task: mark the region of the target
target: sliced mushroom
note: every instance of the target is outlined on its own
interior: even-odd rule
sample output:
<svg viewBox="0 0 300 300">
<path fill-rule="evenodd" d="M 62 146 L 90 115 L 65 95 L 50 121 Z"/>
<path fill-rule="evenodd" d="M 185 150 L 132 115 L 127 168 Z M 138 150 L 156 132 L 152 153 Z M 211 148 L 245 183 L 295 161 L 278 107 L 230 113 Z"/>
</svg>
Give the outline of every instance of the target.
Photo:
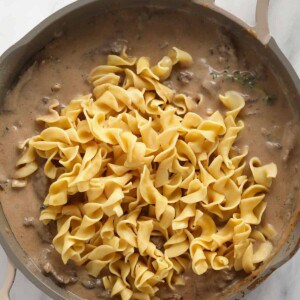
<svg viewBox="0 0 300 300">
<path fill-rule="evenodd" d="M 179 73 L 177 77 L 178 81 L 179 81 L 184 84 L 188 84 L 193 78 L 194 75 L 193 72 L 189 71 L 183 71 L 179 72 Z"/>
<path fill-rule="evenodd" d="M 41 256 L 41 267 L 44 274 L 51 277 L 57 285 L 62 286 L 63 286 L 76 283 L 78 281 L 77 274 L 75 270 L 73 265 L 71 264 L 64 265 L 59 255 L 54 248 L 50 247 L 47 249 L 45 249 Z"/>
<path fill-rule="evenodd" d="M 87 277 L 89 278 L 84 278 L 80 280 L 81 285 L 87 289 L 94 289 L 96 286 L 96 280 L 95 278 Z"/>
<path fill-rule="evenodd" d="M 35 227 L 38 234 L 41 239 L 44 243 L 52 244 L 52 242 L 56 233 L 56 226 L 54 222 L 50 222 L 48 225 L 44 225 L 42 222 L 36 222 Z"/>
<path fill-rule="evenodd" d="M 34 227 L 34 221 L 35 221 L 34 217 L 25 217 L 23 223 L 24 226 L 27 227 Z"/>
<path fill-rule="evenodd" d="M 278 150 L 282 149 L 282 145 L 280 143 L 276 142 L 267 141 L 266 144 L 267 148 L 271 150 Z"/>
<path fill-rule="evenodd" d="M 119 38 L 109 44 L 102 49 L 102 54 L 108 55 L 109 54 L 113 54 L 117 55 L 121 54 L 121 53 L 126 46 L 127 46 L 128 42 L 126 39 L 123 39 Z"/>
</svg>

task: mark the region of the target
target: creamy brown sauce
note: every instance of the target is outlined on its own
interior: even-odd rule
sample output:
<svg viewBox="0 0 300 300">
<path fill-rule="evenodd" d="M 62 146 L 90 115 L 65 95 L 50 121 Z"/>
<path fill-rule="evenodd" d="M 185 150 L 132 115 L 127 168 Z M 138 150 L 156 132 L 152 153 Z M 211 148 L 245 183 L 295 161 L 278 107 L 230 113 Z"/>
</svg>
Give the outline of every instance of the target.
<svg viewBox="0 0 300 300">
<path fill-rule="evenodd" d="M 228 90 L 237 90 L 245 96 L 246 106 L 241 115 L 246 125 L 235 146 L 249 145 L 248 161 L 252 156 L 258 156 L 264 164 L 271 162 L 277 163 L 278 175 L 266 199 L 268 204 L 263 222 L 268 222 L 274 225 L 278 232 L 279 241 L 285 224 L 292 214 L 294 199 L 298 191 L 297 181 L 299 164 L 296 159 L 299 152 L 297 141 L 298 124 L 295 112 L 291 110 L 288 99 L 276 77 L 262 63 L 252 50 L 244 48 L 226 32 L 214 25 L 197 18 L 190 18 L 188 14 L 179 12 L 142 10 L 113 12 L 91 20 L 89 25 L 79 26 L 73 31 L 64 32 L 62 36 L 52 42 L 36 56 L 35 62 L 20 78 L 17 84 L 7 95 L 0 116 L 0 200 L 11 229 L 24 250 L 41 269 L 61 285 L 85 299 L 107 298 L 108 294 L 103 289 L 101 282 L 88 276 L 85 271 L 70 264 L 67 269 L 63 266 L 59 256 L 52 248 L 51 241 L 56 228 L 47 228 L 38 221 L 43 199 L 46 194 L 49 183 L 40 170 L 32 176 L 26 188 L 18 190 L 12 189 L 10 181 L 13 177 L 16 162 L 20 154 L 16 147 L 18 142 L 38 133 L 40 129 L 35 122 L 35 118 L 46 113 L 49 105 L 53 99 L 58 99 L 62 105 L 66 104 L 76 96 L 90 93 L 92 88 L 85 78 L 93 67 L 105 63 L 106 54 L 120 51 L 125 42 L 129 48 L 129 54 L 139 56 L 149 56 L 154 65 L 173 45 L 188 52 L 194 57 L 194 65 L 187 70 L 176 69 L 167 83 L 178 92 L 183 92 L 197 99 L 199 93 L 203 94 L 204 101 L 197 109 L 202 117 L 217 109 L 222 110 L 217 95 Z M 233 285 L 246 274 L 227 271 L 215 272 L 210 270 L 206 275 L 197 276 L 188 271 L 186 285 L 173 292 L 162 286 L 157 296 L 162 299 L 205 299 L 221 296 L 228 287 Z"/>
</svg>

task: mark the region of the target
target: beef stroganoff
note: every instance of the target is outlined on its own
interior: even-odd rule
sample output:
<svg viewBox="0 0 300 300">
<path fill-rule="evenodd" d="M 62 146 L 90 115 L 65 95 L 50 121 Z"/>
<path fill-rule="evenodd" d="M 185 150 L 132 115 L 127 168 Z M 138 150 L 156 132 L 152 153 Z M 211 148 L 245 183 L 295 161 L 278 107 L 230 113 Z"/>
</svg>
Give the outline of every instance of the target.
<svg viewBox="0 0 300 300">
<path fill-rule="evenodd" d="M 157 283 L 166 282 L 172 290 L 175 285 L 185 285 L 183 275 L 191 262 L 194 273 L 201 275 L 209 269 L 220 270 L 228 268 L 250 272 L 268 257 L 272 250 L 272 244 L 259 228 L 252 227 L 260 224 L 266 205 L 264 199 L 278 171 L 274 162 L 263 166 L 257 156 L 250 159 L 251 176 L 245 174 L 247 147 L 238 152 L 234 149 L 235 140 L 245 124 L 238 116 L 245 105 L 244 98 L 238 92 L 230 91 L 218 97 L 227 110 L 224 116 L 217 110 L 207 117 L 194 113 L 193 108 L 202 104 L 183 94 L 178 94 L 161 82 L 169 78 L 173 67 L 177 65 L 187 67 L 192 64 L 192 57 L 186 52 L 175 47 L 152 68 L 148 57 L 129 57 L 124 48 L 121 55 L 108 55 L 107 64 L 94 68 L 89 78 L 94 87 L 93 93 L 73 100 L 59 112 L 55 109 L 60 103 L 56 102 L 49 106 L 49 114 L 38 118 L 47 127 L 40 134 L 25 141 L 21 146 L 26 150 L 18 162 L 15 178 L 25 183 L 29 175 L 35 172 L 38 167 L 35 156 L 47 159 L 43 169 L 47 177 L 53 180 L 46 197 L 40 219 L 46 224 L 54 220 L 57 225 L 57 234 L 53 240 L 54 247 L 60 253 L 64 264 L 71 260 L 80 266 L 84 265 L 91 276 L 98 277 L 106 267 L 110 274 L 102 278 L 104 287 L 110 291 L 111 296 L 120 295 L 122 299 L 150 299 L 158 290 Z M 151 238 L 158 238 L 164 241 L 163 247 L 159 250 Z M 224 225 L 216 225 L 214 218 Z"/>
<path fill-rule="evenodd" d="M 36 269 L 48 276 L 74 298 L 99 299 L 219 299 L 245 279 L 254 275 L 264 267 L 282 239 L 284 226 L 289 220 L 295 198 L 299 190 L 297 148 L 298 118 L 289 104 L 288 95 L 272 70 L 249 45 L 233 36 L 228 30 L 200 17 L 199 13 L 153 8 L 133 8 L 108 11 L 76 25 L 77 30 L 66 30 L 39 52 L 5 97 L 0 108 L 0 201 L 11 231 Z"/>
</svg>

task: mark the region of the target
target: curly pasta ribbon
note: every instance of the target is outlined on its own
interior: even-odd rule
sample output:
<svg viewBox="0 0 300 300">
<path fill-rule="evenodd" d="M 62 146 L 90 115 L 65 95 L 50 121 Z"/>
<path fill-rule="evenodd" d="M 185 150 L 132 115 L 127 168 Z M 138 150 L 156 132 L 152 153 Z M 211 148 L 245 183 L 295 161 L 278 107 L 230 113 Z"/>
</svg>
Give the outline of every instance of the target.
<svg viewBox="0 0 300 300">
<path fill-rule="evenodd" d="M 57 234 L 52 242 L 65 263 L 72 259 L 79 265 L 85 265 L 90 275 L 98 277 L 104 269 L 108 275 L 102 278 L 105 288 L 110 290 L 112 296 L 118 295 L 123 299 L 149 299 L 157 293 L 159 283 L 165 282 L 173 289 L 174 285 L 185 284 L 180 274 L 188 268 L 190 260 L 194 272 L 200 276 L 209 269 L 220 270 L 227 268 L 251 272 L 270 255 L 275 231 L 271 225 L 253 228 L 261 223 L 266 204 L 265 197 L 277 172 L 275 164 L 262 165 L 258 158 L 252 158 L 249 164 L 251 172 L 249 176 L 245 173 L 247 148 L 238 154 L 232 146 L 245 124 L 237 118 L 246 103 L 241 95 L 231 90 L 219 99 L 228 110 L 224 117 L 218 110 L 208 117 L 202 117 L 193 112 L 195 104 L 191 98 L 183 94 L 177 94 L 161 82 L 169 78 L 175 63 L 188 68 L 192 63 L 192 57 L 186 52 L 174 47 L 157 65 L 151 66 L 150 59 L 145 57 L 129 57 L 124 50 L 120 56 L 108 55 L 107 63 L 92 70 L 89 78 L 93 86 L 93 93 L 73 100 L 58 113 L 57 102 L 50 105 L 49 114 L 36 120 L 45 123 L 45 129 L 38 135 L 24 142 L 22 147 L 27 149 L 17 163 L 16 179 L 25 180 L 39 167 L 34 158 L 38 155 L 46 160 L 44 169 L 45 175 L 52 180 L 40 218 L 45 224 L 54 219 L 57 225 Z"/>
</svg>

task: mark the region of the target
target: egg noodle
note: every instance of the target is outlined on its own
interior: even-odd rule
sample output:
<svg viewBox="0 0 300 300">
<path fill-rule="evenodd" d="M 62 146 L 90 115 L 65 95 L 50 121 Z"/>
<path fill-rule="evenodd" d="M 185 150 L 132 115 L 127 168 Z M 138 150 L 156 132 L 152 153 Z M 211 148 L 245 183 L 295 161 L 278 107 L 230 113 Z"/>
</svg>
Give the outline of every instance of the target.
<svg viewBox="0 0 300 300">
<path fill-rule="evenodd" d="M 84 265 L 92 276 L 101 276 L 106 289 L 110 290 L 112 296 L 118 295 L 123 299 L 151 299 L 159 289 L 158 284 L 166 282 L 172 290 L 177 285 L 184 285 L 183 272 L 191 267 L 196 274 L 201 275 L 209 269 L 220 270 L 227 268 L 251 272 L 270 255 L 272 248 L 271 238 L 276 233 L 271 225 L 264 226 L 260 225 L 266 206 L 265 197 L 277 172 L 275 163 L 262 165 L 259 159 L 255 157 L 246 162 L 247 146 L 240 150 L 233 145 L 245 123 L 237 117 L 245 104 L 242 94 L 232 91 L 218 97 L 227 110 L 224 116 L 217 110 L 208 118 L 192 112 L 196 105 L 192 98 L 174 91 L 162 83 L 170 76 L 173 66 L 188 67 L 192 64 L 192 56 L 175 47 L 152 68 L 147 57 L 129 57 L 124 49 L 120 56 L 108 55 L 107 64 L 95 68 L 90 75 L 90 80 L 94 87 L 93 93 L 73 100 L 59 112 L 57 100 L 49 106 L 49 114 L 36 120 L 45 124 L 45 128 L 40 134 L 25 141 L 21 146 L 24 150 L 24 154 L 17 163 L 16 186 L 25 186 L 27 177 L 38 169 L 36 155 L 45 159 L 44 174 L 52 180 L 40 218 L 45 224 L 55 220 L 58 232 L 52 243 L 66 264 L 70 259 L 78 265 Z M 100 275 L 104 268 L 109 275 Z M 157 240 L 163 243 L 159 247 Z"/>
</svg>

